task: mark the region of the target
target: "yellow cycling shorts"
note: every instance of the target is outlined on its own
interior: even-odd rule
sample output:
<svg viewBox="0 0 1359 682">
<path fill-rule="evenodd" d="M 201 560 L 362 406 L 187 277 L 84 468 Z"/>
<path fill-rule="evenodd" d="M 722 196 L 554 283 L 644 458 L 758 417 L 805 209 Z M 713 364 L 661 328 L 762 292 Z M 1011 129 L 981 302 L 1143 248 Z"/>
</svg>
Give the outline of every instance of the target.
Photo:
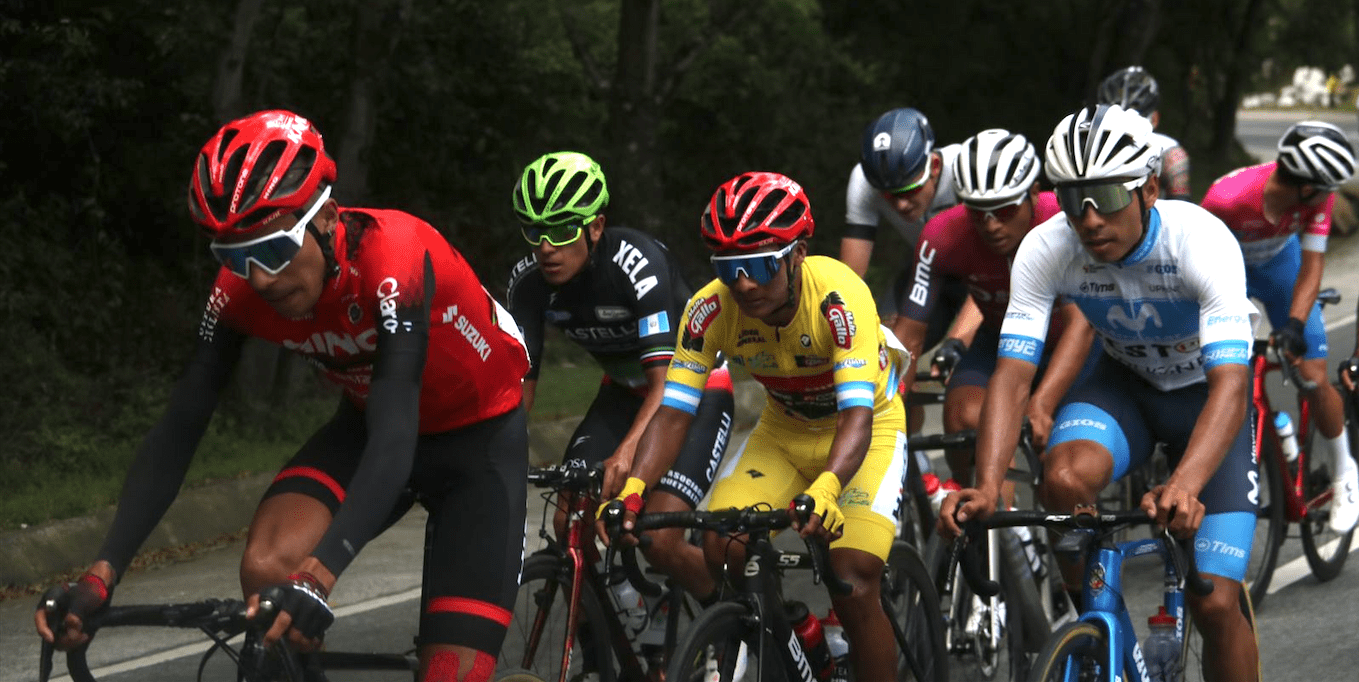
<svg viewBox="0 0 1359 682">
<path fill-rule="evenodd" d="M 714 510 L 766 504 L 773 508 L 787 508 L 793 497 L 802 492 L 825 470 L 835 432 L 834 428 L 813 431 L 766 408 L 758 424 L 736 455 L 728 458 L 718 473 L 707 508 Z M 874 415 L 871 442 L 862 465 L 844 488 L 838 502 L 846 521 L 842 537 L 830 545 L 832 549 L 844 547 L 862 550 L 886 560 L 897 531 L 903 487 L 906 438 L 904 412 L 900 399 L 895 399 Z"/>
</svg>

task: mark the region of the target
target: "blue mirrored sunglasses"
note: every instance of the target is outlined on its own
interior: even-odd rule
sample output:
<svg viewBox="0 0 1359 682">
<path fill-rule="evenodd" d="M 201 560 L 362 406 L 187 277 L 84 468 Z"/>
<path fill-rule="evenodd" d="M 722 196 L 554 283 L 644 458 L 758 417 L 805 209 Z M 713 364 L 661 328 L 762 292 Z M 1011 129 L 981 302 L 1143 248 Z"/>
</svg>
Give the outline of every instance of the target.
<svg viewBox="0 0 1359 682">
<path fill-rule="evenodd" d="M 278 275 L 296 256 L 305 240 L 305 229 L 330 196 L 331 188 L 326 186 L 320 196 L 292 228 L 244 242 L 225 244 L 214 241 L 209 245 L 213 257 L 231 272 L 244 279 L 248 279 L 252 263 L 271 275 Z"/>
<path fill-rule="evenodd" d="M 743 275 L 762 286 L 770 282 L 780 270 L 782 259 L 792 251 L 798 242 L 794 241 L 778 251 L 772 252 L 726 256 L 714 256 L 709 257 L 719 280 L 728 285 L 733 284 Z"/>
</svg>

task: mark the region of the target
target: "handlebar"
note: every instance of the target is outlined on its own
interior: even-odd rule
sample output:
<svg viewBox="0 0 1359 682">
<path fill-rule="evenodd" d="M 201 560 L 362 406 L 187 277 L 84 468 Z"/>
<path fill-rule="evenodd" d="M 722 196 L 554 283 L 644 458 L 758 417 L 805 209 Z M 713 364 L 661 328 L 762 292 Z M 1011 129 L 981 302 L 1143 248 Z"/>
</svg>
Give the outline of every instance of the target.
<svg viewBox="0 0 1359 682">
<path fill-rule="evenodd" d="M 530 467 L 527 478 L 528 483 L 540 488 L 550 488 L 563 491 L 586 492 L 599 487 L 603 481 L 603 469 L 601 464 L 586 468 L 558 464 L 542 467 Z"/>
<path fill-rule="evenodd" d="M 1042 466 L 1040 456 L 1033 442 L 1033 427 L 1026 416 L 1023 421 L 1017 446 L 1023 455 L 1028 468 L 1027 472 L 1011 468 L 1007 474 L 1007 478 L 1036 487 L 1042 482 Z M 978 431 L 974 428 L 953 433 L 909 436 L 907 440 L 907 448 L 911 451 L 948 449 L 957 448 L 974 448 L 978 437 Z"/>
<path fill-rule="evenodd" d="M 988 528 L 1003 528 L 1021 526 L 1041 526 L 1056 530 L 1091 530 L 1097 533 L 1107 533 L 1126 526 L 1151 525 L 1156 521 L 1140 509 L 1103 513 L 1054 514 L 1041 511 L 996 511 L 984 521 L 970 521 L 964 524 L 964 534 L 954 541 L 953 557 L 973 593 L 988 597 L 999 593 L 999 585 L 994 581 L 982 578 L 980 559 L 974 543 L 967 540 L 977 537 Z M 1199 573 L 1190 540 L 1176 539 L 1163 530 L 1161 538 L 1166 545 L 1176 574 L 1183 577 L 1187 589 L 1196 595 L 1205 596 L 1213 592 L 1214 584 Z"/>
</svg>

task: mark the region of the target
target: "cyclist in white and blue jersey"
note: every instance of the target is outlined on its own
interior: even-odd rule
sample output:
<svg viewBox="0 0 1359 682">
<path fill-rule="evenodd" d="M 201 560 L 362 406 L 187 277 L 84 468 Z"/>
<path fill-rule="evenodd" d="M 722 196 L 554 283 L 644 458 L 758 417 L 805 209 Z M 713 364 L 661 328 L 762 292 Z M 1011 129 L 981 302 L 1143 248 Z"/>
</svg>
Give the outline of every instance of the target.
<svg viewBox="0 0 1359 682">
<path fill-rule="evenodd" d="M 1159 151 L 1148 120 L 1116 105 L 1102 105 L 1069 115 L 1058 125 L 1046 148 L 1046 167 L 1063 212 L 1033 229 L 1018 249 L 1011 273 L 1011 299 L 1002 328 L 998 361 L 984 403 L 977 447 L 977 487 L 952 494 L 941 509 L 941 531 L 957 534 L 955 519 L 986 518 L 994 509 L 1014 447 L 1055 299 L 1063 296 L 1075 302 L 1101 337 L 1105 354 L 1089 380 L 1069 393 L 1055 418 L 1039 496 L 1046 509 L 1064 512 L 1095 503 L 1100 489 L 1149 457 L 1156 443 L 1163 443 L 1173 468 L 1169 479 L 1145 495 L 1140 506 L 1178 537 L 1194 537 L 1198 569 L 1216 585 L 1210 596 L 1186 596 L 1205 643 L 1204 658 L 1219 666 L 1220 680 L 1254 679 L 1258 666 L 1255 640 L 1237 604 L 1252 544 L 1258 496 L 1257 477 L 1246 413 L 1255 309 L 1246 296 L 1243 259 L 1224 223 L 1188 201 L 1158 200 Z M 1079 566 L 1062 566 L 1068 587 L 1080 584 Z"/>
</svg>

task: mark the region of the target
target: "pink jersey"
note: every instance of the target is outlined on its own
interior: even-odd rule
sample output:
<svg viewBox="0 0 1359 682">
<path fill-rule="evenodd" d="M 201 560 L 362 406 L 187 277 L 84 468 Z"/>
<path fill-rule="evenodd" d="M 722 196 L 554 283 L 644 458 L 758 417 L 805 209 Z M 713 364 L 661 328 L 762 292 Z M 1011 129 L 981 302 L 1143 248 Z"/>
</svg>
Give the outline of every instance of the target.
<svg viewBox="0 0 1359 682">
<path fill-rule="evenodd" d="M 993 253 L 975 229 L 965 207 L 958 205 L 942 212 L 928 222 L 922 233 L 914 273 L 914 281 L 904 306 L 904 314 L 911 319 L 924 322 L 928 319 L 946 277 L 966 282 L 972 296 L 981 309 L 984 326 L 998 334 L 1009 302 L 1011 258 Z M 1053 192 L 1041 192 L 1034 201 L 1031 227 L 1040 224 L 1058 213 L 1060 209 Z"/>
<path fill-rule="evenodd" d="M 1334 199 L 1333 193 L 1318 206 L 1295 205 L 1280 218 L 1279 225 L 1272 224 L 1266 219 L 1262 210 L 1262 200 L 1266 181 L 1275 168 L 1277 163 L 1273 162 L 1239 169 L 1217 180 L 1209 189 L 1202 202 L 1203 207 L 1223 221 L 1240 242 L 1245 264 L 1249 266 L 1267 262 L 1282 250 L 1291 236 L 1300 232 L 1301 249 L 1324 254 L 1331 225 L 1331 216 Z"/>
</svg>

